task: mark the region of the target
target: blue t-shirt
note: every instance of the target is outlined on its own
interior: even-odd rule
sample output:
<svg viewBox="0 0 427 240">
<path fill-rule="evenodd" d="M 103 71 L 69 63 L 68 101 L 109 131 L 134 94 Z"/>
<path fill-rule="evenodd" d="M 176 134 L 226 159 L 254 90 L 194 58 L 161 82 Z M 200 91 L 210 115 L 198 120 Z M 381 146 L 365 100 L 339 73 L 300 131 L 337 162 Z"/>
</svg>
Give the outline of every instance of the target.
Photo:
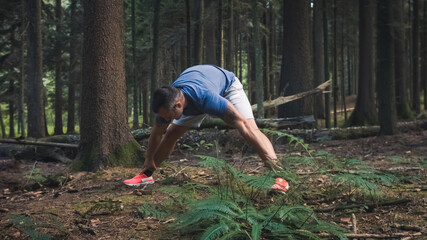
<svg viewBox="0 0 427 240">
<path fill-rule="evenodd" d="M 231 86 L 235 77 L 233 73 L 214 65 L 197 65 L 187 69 L 173 82 L 172 86 L 181 89 L 181 91 L 184 95 L 188 104 L 184 109 L 183 114 L 187 116 L 206 114 L 213 115 L 222 118 L 226 112 L 227 106 L 227 100 L 223 97 L 225 90 Z"/>
</svg>

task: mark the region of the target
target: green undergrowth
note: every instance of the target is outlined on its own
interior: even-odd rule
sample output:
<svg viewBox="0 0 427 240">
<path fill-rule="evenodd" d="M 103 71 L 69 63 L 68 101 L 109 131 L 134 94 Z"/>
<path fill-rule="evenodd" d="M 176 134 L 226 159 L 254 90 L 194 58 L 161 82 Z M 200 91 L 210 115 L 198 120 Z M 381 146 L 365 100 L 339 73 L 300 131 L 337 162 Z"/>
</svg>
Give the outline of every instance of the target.
<svg viewBox="0 0 427 240">
<path fill-rule="evenodd" d="M 60 220 L 55 216 L 49 213 L 46 219 L 42 220 L 37 220 L 30 216 L 23 214 L 14 214 L 7 216 L 9 221 L 13 226 L 21 231 L 27 235 L 32 239 L 37 240 L 62 239 L 69 234 L 68 230 Z"/>
<path fill-rule="evenodd" d="M 345 234 L 347 230 L 333 223 L 328 223 L 316 217 L 315 210 L 306 205 L 308 200 L 315 201 L 319 198 L 324 198 L 335 206 L 358 202 L 368 204 L 391 198 L 390 190 L 403 176 L 396 176 L 392 173 L 375 169 L 359 159 L 338 157 L 326 151 L 312 151 L 303 140 L 295 136 L 275 131 L 267 130 L 266 134 L 287 139 L 289 148 L 293 153 L 279 160 L 285 170 L 278 172 L 266 170 L 264 174 L 250 175 L 242 172 L 221 159 L 209 156 L 197 156 L 203 160 L 199 164 L 215 175 L 216 183 L 207 185 L 190 181 L 180 182 L 176 185 L 166 185 L 158 190 L 167 196 L 165 201 L 158 203 L 144 203 L 138 209 L 139 216 L 143 218 L 149 217 L 161 220 L 170 219 L 174 221 L 169 225 L 169 230 L 175 237 L 177 233 L 184 238 L 188 236 L 195 236 L 199 239 L 320 239 L 320 233 L 329 233 L 339 239 L 346 239 Z M 271 192 L 270 188 L 277 177 L 285 178 L 290 184 L 290 189 L 284 194 Z M 406 159 L 395 159 L 395 161 L 409 161 Z M 321 178 L 321 182 L 315 181 Z"/>
</svg>

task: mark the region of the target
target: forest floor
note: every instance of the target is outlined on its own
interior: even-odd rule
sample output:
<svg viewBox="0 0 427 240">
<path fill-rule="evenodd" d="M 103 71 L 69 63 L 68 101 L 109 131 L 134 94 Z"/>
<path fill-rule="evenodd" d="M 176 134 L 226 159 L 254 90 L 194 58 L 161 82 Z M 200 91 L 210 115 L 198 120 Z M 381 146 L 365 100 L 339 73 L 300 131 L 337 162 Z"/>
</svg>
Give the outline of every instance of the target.
<svg viewBox="0 0 427 240">
<path fill-rule="evenodd" d="M 116 167 L 92 173 L 84 172 L 71 172 L 67 164 L 28 159 L 14 161 L 3 156 L 0 167 L 0 239 L 182 239 L 195 239 L 195 236 L 181 236 L 168 230 L 168 225 L 175 219 L 169 218 L 159 220 L 154 217 L 142 217 L 137 211 L 143 203 L 162 203 L 172 197 L 157 189 L 163 186 L 181 186 L 189 182 L 197 182 L 214 186 L 218 185 L 216 174 L 198 165 L 201 159 L 195 155 L 217 156 L 244 172 L 252 174 L 263 174 L 259 158 L 243 142 L 234 130 L 226 130 L 219 139 L 217 135 L 209 137 L 201 131 L 191 131 L 180 142 L 167 163 L 154 175 L 156 183 L 145 188 L 125 186 L 122 181 L 135 175 L 141 169 Z M 427 239 L 427 131 L 421 130 L 383 137 L 371 137 L 348 140 L 329 140 L 309 143 L 308 148 L 316 153 L 328 153 L 338 159 L 357 159 L 376 171 L 396 176 L 398 180 L 390 184 L 379 185 L 377 194 L 361 195 L 356 188 L 346 187 L 345 183 L 333 183 L 331 177 L 334 173 L 317 173 L 305 165 L 296 163 L 286 165 L 305 179 L 297 184 L 290 182 L 291 188 L 284 198 L 287 203 L 304 205 L 314 209 L 318 218 L 342 226 L 352 232 L 352 213 L 355 217 L 359 234 L 379 234 L 386 239 L 394 233 L 404 234 L 399 239 Z M 301 147 L 289 146 L 285 140 L 272 141 L 279 157 L 283 159 L 290 156 L 304 156 L 308 153 Z M 402 202 L 390 203 L 390 200 L 405 200 Z M 203 193 L 195 193 L 197 198 L 203 197 Z M 351 206 L 342 210 L 341 206 Z M 268 199 L 274 201 L 274 196 Z"/>
</svg>

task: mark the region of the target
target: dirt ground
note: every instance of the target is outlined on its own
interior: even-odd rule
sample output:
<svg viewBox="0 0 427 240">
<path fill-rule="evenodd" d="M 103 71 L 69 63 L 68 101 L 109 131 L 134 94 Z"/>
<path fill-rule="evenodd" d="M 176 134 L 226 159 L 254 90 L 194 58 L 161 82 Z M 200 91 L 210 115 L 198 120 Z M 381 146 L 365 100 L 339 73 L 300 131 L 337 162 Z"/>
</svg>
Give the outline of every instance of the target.
<svg viewBox="0 0 427 240">
<path fill-rule="evenodd" d="M 212 155 L 220 152 L 221 158 L 241 166 L 248 172 L 259 172 L 260 160 L 238 137 L 227 140 L 213 141 L 197 132 L 182 139 L 168 162 L 154 175 L 156 183 L 144 189 L 127 187 L 121 181 L 138 173 L 139 168 L 112 168 L 94 173 L 80 172 L 71 172 L 66 164 L 25 159 L 14 161 L 5 155 L 0 161 L 0 239 L 31 239 L 30 235 L 35 239 L 183 239 L 167 231 L 167 226 L 174 219 L 158 220 L 151 218 L 140 218 L 136 210 L 145 202 L 158 202 L 165 201 L 165 197 L 155 189 L 165 184 L 178 184 L 182 181 L 214 182 L 214 177 L 197 164 L 199 160 L 195 155 L 200 154 Z M 309 149 L 317 151 L 322 150 L 343 158 L 355 158 L 380 171 L 385 171 L 401 176 L 410 176 L 388 188 L 387 196 L 397 199 L 408 199 L 407 202 L 375 207 L 369 210 L 362 206 L 346 210 L 317 211 L 319 218 L 352 230 L 352 213 L 356 217 L 359 234 L 385 234 L 398 233 L 407 235 L 396 239 L 427 239 L 427 131 L 413 131 L 392 136 L 363 138 L 350 140 L 332 140 L 309 143 Z M 342 204 L 342 200 L 328 201 L 328 197 L 315 195 L 306 197 L 303 204 L 316 209 L 327 209 Z M 304 150 L 287 146 L 285 143 L 277 141 L 274 145 L 279 157 L 302 154 Z M 309 180 L 314 193 L 327 180 L 317 177 Z M 42 185 L 34 179 L 39 176 L 49 176 L 53 179 L 60 179 L 59 183 L 44 181 Z M 301 175 L 308 174 L 303 167 L 295 166 Z M 170 176 L 175 176 L 178 182 L 170 183 Z M 31 169 L 40 169 L 40 172 L 35 171 Z M 411 237 L 407 234 L 417 234 Z M 227 133 L 232 136 L 236 133 Z"/>
</svg>

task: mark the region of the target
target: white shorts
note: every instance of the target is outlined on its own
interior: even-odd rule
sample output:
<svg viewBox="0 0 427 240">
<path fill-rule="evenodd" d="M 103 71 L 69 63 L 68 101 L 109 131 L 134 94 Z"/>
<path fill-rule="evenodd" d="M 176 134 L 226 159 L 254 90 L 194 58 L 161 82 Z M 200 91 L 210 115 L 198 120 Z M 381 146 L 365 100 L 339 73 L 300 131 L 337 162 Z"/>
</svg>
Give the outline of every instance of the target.
<svg viewBox="0 0 427 240">
<path fill-rule="evenodd" d="M 251 105 L 243 89 L 243 86 L 240 81 L 236 76 L 233 84 L 229 88 L 225 90 L 223 97 L 233 104 L 234 106 L 245 119 L 253 119 L 254 117 L 252 110 Z M 208 114 L 202 114 L 200 115 L 194 115 L 192 116 L 182 115 L 180 119 L 176 120 L 173 120 L 173 124 L 190 127 L 196 128 L 200 126 L 203 120 Z"/>
</svg>

